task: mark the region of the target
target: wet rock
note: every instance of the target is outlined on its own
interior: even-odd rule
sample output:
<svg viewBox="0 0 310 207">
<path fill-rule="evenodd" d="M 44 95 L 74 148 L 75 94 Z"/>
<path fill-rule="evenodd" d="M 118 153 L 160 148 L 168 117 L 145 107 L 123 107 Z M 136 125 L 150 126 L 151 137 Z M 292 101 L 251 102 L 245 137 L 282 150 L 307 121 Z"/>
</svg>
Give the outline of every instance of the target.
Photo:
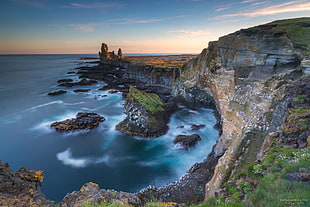
<svg viewBox="0 0 310 207">
<path fill-rule="evenodd" d="M 67 92 L 68 91 L 63 90 L 59 90 L 57 91 L 56 91 L 48 93 L 48 95 L 53 96 L 63 94 Z"/>
<path fill-rule="evenodd" d="M 90 204 L 88 205 L 94 206 L 102 204 L 108 205 L 112 203 L 112 202 L 116 202 L 120 203 L 120 206 L 124 206 L 127 207 L 132 206 L 137 207 L 142 206 L 142 202 L 141 201 L 136 195 L 129 193 L 123 192 L 119 192 L 112 190 L 108 190 L 100 189 L 98 184 L 91 182 L 84 184 L 79 191 L 75 191 L 71 193 L 67 194 L 60 204 L 60 207 L 77 207 L 85 205 L 85 203 Z"/>
<path fill-rule="evenodd" d="M 2 164 L 0 160 L 0 206 L 32 206 L 36 207 L 40 206 L 44 207 L 53 206 L 53 202 L 46 199 L 44 195 L 40 190 L 44 177 L 44 172 L 40 171 L 28 170 L 25 168 L 21 168 L 18 172 L 13 172 L 9 167 L 8 163 L 3 163 Z"/>
<path fill-rule="evenodd" d="M 71 82 L 74 80 L 72 79 L 61 79 L 56 82 L 59 83 Z"/>
<path fill-rule="evenodd" d="M 76 115 L 76 118 L 64 120 L 65 121 L 56 122 L 52 123 L 51 126 L 52 127 L 61 132 L 66 132 L 83 129 L 92 129 L 98 127 L 100 122 L 106 121 L 105 120 L 105 118 L 95 113 L 85 113 L 81 112 Z"/>
<path fill-rule="evenodd" d="M 124 107 L 127 115 L 126 119 L 119 123 L 116 127 L 119 131 L 131 136 L 150 137 L 157 137 L 162 135 L 166 133 L 168 129 L 167 123 L 168 123 L 171 112 L 166 107 L 163 101 L 159 97 L 158 95 L 152 93 L 148 93 L 141 91 L 134 87 L 130 87 Z"/>
<path fill-rule="evenodd" d="M 74 89 L 76 90 L 72 90 L 77 93 L 82 92 L 88 92 L 92 89 Z"/>
<path fill-rule="evenodd" d="M 193 124 L 192 126 L 191 124 L 191 130 L 193 131 L 197 131 L 205 127 L 206 126 L 202 124 L 200 125 Z"/>
<path fill-rule="evenodd" d="M 83 79 L 78 82 L 72 82 L 72 83 L 70 82 L 62 83 L 57 86 L 60 86 L 68 87 L 79 86 L 91 85 L 98 82 L 95 80 L 91 80 Z"/>
<path fill-rule="evenodd" d="M 188 149 L 195 146 L 201 139 L 200 135 L 196 134 L 192 134 L 194 135 L 178 135 L 174 141 L 174 144 L 180 144 L 185 150 L 189 150 Z"/>
</svg>

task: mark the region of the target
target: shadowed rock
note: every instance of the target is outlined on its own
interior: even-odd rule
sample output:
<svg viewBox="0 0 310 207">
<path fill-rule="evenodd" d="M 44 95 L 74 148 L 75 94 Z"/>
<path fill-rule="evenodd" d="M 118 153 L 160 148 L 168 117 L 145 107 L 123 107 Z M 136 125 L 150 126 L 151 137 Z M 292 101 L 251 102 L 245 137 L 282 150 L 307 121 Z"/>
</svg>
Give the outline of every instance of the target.
<svg viewBox="0 0 310 207">
<path fill-rule="evenodd" d="M 174 144 L 180 144 L 185 150 L 189 150 L 188 149 L 195 146 L 201 139 L 200 135 L 196 134 L 192 134 L 194 135 L 178 135 L 174 141 Z"/>
<path fill-rule="evenodd" d="M 64 120 L 65 121 L 55 122 L 50 125 L 53 127 L 58 131 L 65 132 L 78 130 L 83 129 L 92 129 L 98 127 L 100 122 L 106 121 L 105 120 L 105 118 L 95 113 L 83 113 L 81 112 L 76 115 L 76 118 Z"/>
</svg>

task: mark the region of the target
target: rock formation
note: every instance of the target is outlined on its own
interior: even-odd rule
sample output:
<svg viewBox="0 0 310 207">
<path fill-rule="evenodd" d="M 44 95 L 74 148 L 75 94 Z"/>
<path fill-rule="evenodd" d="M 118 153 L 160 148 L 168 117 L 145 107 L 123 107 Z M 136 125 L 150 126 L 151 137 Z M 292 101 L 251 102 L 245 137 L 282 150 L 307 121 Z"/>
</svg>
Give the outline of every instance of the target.
<svg viewBox="0 0 310 207">
<path fill-rule="evenodd" d="M 135 195 L 131 193 L 122 192 L 118 192 L 113 190 L 108 190 L 100 189 L 98 184 L 91 182 L 84 184 L 79 191 L 75 191 L 67 194 L 60 204 L 60 207 L 78 207 L 86 205 L 96 206 L 101 204 L 107 206 L 112 203 L 116 201 L 117 201 L 119 205 L 117 206 L 133 207 L 137 207 L 142 206 L 141 200 Z"/>
<path fill-rule="evenodd" d="M 188 149 L 195 146 L 201 139 L 200 135 L 196 134 L 192 134 L 194 135 L 178 135 L 174 141 L 174 144 L 180 144 L 185 150 L 189 150 Z"/>
<path fill-rule="evenodd" d="M 301 45 L 287 28 L 298 25 L 300 30 L 304 30 L 309 24 L 302 24 L 310 18 L 303 18 L 292 21 L 285 20 L 238 31 L 234 33 L 220 38 L 215 42 L 210 42 L 208 48 L 203 50 L 197 58 L 192 60 L 175 74 L 175 86 L 173 92 L 174 96 L 180 96 L 189 101 L 201 98 L 193 93 L 188 94 L 193 90 L 199 95 L 196 90 L 206 94 L 205 101 L 214 101 L 221 115 L 222 127 L 223 132 L 214 150 L 216 156 L 220 157 L 213 176 L 206 186 L 205 193 L 205 199 L 213 197 L 215 193 L 230 176 L 238 166 L 239 160 L 246 155 L 248 163 L 256 160 L 266 133 L 272 128 L 276 127 L 279 123 L 275 124 L 276 120 L 281 123 L 281 113 L 277 108 L 282 104 L 285 110 L 287 103 L 283 92 L 290 81 L 302 75 L 300 68 L 301 63 L 307 59 L 306 55 L 310 45 Z M 244 147 L 254 149 L 247 153 L 240 153 Z"/>
<path fill-rule="evenodd" d="M 157 137 L 165 134 L 168 129 L 167 125 L 169 116 L 164 103 L 159 96 L 153 93 L 148 93 L 141 91 L 134 87 L 130 87 L 124 107 L 127 115 L 126 119 L 117 125 L 117 129 L 127 134 L 132 136 L 149 137 Z"/>
<path fill-rule="evenodd" d="M 105 118 L 95 113 L 85 113 L 81 112 L 76 115 L 76 118 L 64 120 L 65 121 L 56 122 L 52 123 L 51 126 L 52 127 L 61 132 L 66 132 L 84 129 L 92 129 L 98 127 L 100 122 L 106 121 L 105 120 Z"/>
<path fill-rule="evenodd" d="M 44 178 L 44 172 L 41 171 L 27 170 L 23 168 L 16 172 L 13 172 L 9 167 L 8 163 L 3 163 L 2 164 L 0 160 L 0 206 L 27 206 L 40 207 L 38 206 L 46 207 L 53 206 L 53 202 L 46 200 L 45 196 L 42 193 L 40 189 Z"/>
<path fill-rule="evenodd" d="M 121 48 L 118 49 L 118 53 L 117 55 L 113 52 L 115 51 L 109 52 L 108 49 L 108 45 L 106 43 L 102 43 L 101 50 L 100 52 L 99 50 L 99 55 L 101 62 L 104 62 L 108 60 L 121 60 L 123 58 L 122 53 L 122 52 Z"/>
</svg>

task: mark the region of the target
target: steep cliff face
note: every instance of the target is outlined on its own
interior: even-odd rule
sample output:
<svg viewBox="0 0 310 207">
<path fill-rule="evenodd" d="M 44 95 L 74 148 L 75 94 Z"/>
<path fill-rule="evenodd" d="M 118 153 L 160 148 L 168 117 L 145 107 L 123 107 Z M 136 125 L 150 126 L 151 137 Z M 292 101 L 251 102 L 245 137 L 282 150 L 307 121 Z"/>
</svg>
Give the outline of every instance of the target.
<svg viewBox="0 0 310 207">
<path fill-rule="evenodd" d="M 308 45 L 302 46 L 296 42 L 290 33 L 285 30 L 278 31 L 277 25 L 283 25 L 281 21 L 276 24 L 272 23 L 244 30 L 222 37 L 216 42 L 210 42 L 208 48 L 203 50 L 197 58 L 192 60 L 181 69 L 175 72 L 174 80 L 173 95 L 177 97 L 180 96 L 188 100 L 202 98 L 194 94 L 206 94 L 204 99 L 206 103 L 214 101 L 221 116 L 223 132 L 214 149 L 215 155 L 220 157 L 212 178 L 206 186 L 206 199 L 213 197 L 215 193 L 236 168 L 240 168 L 241 158 L 245 162 L 251 162 L 255 160 L 268 130 L 273 119 L 279 119 L 277 106 L 282 103 L 282 108 L 286 108 L 283 92 L 290 81 L 302 75 L 301 64 L 307 59 Z M 310 18 L 304 18 L 293 21 L 286 25 L 287 29 L 291 23 L 295 28 L 297 20 L 299 28 L 309 27 Z M 192 90 L 197 93 L 187 93 Z M 246 153 L 248 158 L 243 159 Z"/>
</svg>

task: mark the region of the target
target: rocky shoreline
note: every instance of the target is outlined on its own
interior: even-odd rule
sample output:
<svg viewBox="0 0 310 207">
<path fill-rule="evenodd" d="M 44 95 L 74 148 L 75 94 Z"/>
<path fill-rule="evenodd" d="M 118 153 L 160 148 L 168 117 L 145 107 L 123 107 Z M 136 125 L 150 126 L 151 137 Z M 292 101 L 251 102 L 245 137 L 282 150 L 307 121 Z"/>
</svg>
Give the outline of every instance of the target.
<svg viewBox="0 0 310 207">
<path fill-rule="evenodd" d="M 309 66 L 309 45 L 303 45 L 295 41 L 293 34 L 282 29 L 284 24 L 286 28 L 293 24 L 301 29 L 309 27 L 309 18 L 295 20 L 298 24 L 285 20 L 238 31 L 222 37 L 217 42 L 210 42 L 208 48 L 204 49 L 201 54 L 180 68 L 171 68 L 166 66 L 166 69 L 149 65 L 133 64 L 118 55 L 108 52 L 105 45 L 100 53 L 101 60 L 99 66 L 79 68 L 80 78 L 103 81 L 108 84 L 102 90 L 114 89 L 123 92 L 124 97 L 128 97 L 127 108 L 127 120 L 119 127 L 125 131 L 130 131 L 128 125 L 130 120 L 137 126 L 144 128 L 147 124 L 138 122 L 134 117 L 145 113 L 147 117 L 153 117 L 146 113 L 148 106 L 144 105 L 136 99 L 130 99 L 133 86 L 145 93 L 156 93 L 163 103 L 186 103 L 191 105 L 210 106 L 216 108 L 219 115 L 220 137 L 209 155 L 203 162 L 194 164 L 179 180 L 159 188 L 150 186 L 134 194 L 130 194 L 100 190 L 96 184 L 90 183 L 84 185 L 80 192 L 68 194 L 61 205 L 66 206 L 78 206 L 83 200 L 88 199 L 93 205 L 103 201 L 119 200 L 124 204 L 138 206 L 149 200 L 155 199 L 166 202 L 170 201 L 187 204 L 196 203 L 212 198 L 220 194 L 221 190 L 226 182 L 244 170 L 246 166 L 261 159 L 268 145 L 268 134 L 274 138 L 284 138 L 284 143 L 302 148 L 309 146 L 309 133 L 295 129 L 292 125 L 286 130 L 282 118 L 286 115 L 290 104 L 294 103 L 291 99 L 299 99 L 306 103 L 301 107 L 304 111 L 300 115 L 305 121 L 309 120 L 309 95 L 302 88 L 309 87 Z M 291 86 L 299 80 L 300 84 L 294 85 L 295 89 L 304 93 L 296 93 L 296 98 L 287 93 L 293 90 Z M 289 179 L 297 179 L 295 174 L 288 174 Z M 156 108 L 160 110 L 161 102 L 157 102 Z M 151 136 L 143 131 L 139 135 Z M 298 135 L 299 138 L 289 136 Z"/>
</svg>

